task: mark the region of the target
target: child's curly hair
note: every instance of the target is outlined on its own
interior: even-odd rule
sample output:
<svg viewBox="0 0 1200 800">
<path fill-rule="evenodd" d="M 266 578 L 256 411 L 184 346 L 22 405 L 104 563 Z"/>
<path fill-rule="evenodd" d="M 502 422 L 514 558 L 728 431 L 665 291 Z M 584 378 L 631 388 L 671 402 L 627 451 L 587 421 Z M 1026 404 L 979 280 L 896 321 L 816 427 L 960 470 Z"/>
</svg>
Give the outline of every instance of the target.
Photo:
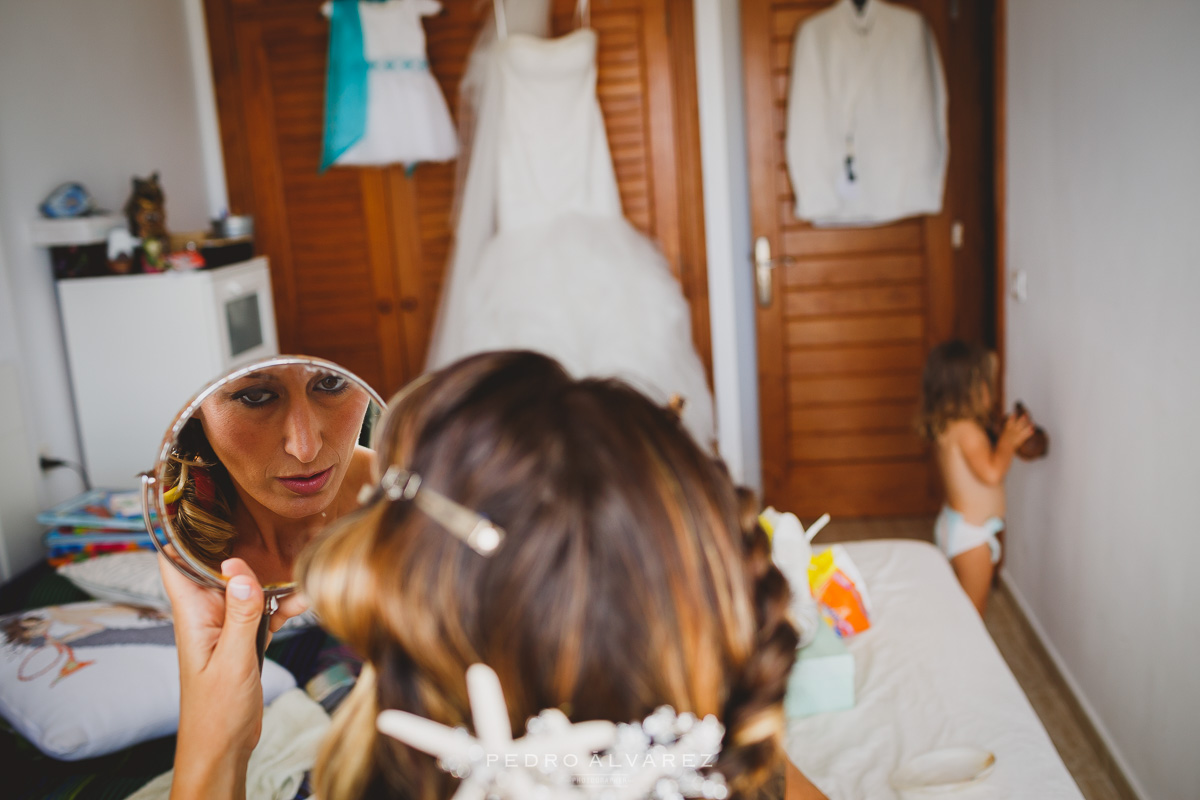
<svg viewBox="0 0 1200 800">
<path fill-rule="evenodd" d="M 981 345 L 956 339 L 939 344 L 930 352 L 923 372 L 921 403 L 917 427 L 923 437 L 932 442 L 952 421 L 962 419 L 976 420 L 987 429 L 991 410 L 990 405 L 995 396 L 996 363 L 994 354 Z"/>
</svg>

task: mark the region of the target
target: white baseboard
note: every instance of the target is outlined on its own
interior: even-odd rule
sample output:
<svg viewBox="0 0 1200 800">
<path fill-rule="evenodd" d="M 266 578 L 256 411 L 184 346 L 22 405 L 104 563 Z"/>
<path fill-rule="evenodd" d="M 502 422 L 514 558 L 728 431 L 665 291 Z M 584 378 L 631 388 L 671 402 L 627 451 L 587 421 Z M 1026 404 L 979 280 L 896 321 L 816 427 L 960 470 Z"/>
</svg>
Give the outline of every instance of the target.
<svg viewBox="0 0 1200 800">
<path fill-rule="evenodd" d="M 1140 784 L 1116 745 L 1114 740 L 1043 628 L 1031 607 L 1015 584 L 1009 577 L 1007 570 L 1001 570 L 1000 578 L 1030 626 L 1078 705 L 1083 711 L 1088 721 L 1107 749 L 1109 756 L 1120 771 L 1131 791 L 1141 800 L 1148 800 L 1149 795 Z"/>
</svg>

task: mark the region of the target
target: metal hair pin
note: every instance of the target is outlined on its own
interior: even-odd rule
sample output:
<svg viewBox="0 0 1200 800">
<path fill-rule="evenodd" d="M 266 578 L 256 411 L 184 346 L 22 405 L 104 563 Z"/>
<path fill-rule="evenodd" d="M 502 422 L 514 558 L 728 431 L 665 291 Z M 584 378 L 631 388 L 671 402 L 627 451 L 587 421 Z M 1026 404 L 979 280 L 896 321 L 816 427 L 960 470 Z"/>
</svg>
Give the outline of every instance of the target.
<svg viewBox="0 0 1200 800">
<path fill-rule="evenodd" d="M 380 483 L 380 489 L 390 501 L 411 501 L 424 513 L 480 555 L 489 556 L 502 544 L 506 534 L 503 529 L 478 513 L 423 485 L 420 475 L 394 465 L 386 470 Z"/>
</svg>

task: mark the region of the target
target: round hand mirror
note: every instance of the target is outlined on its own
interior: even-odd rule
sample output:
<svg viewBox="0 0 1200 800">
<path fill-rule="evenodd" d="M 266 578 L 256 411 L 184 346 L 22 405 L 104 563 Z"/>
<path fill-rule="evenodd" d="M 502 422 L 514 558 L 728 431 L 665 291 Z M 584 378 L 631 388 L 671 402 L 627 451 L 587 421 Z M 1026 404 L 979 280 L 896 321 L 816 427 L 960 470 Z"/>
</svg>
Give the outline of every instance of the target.
<svg viewBox="0 0 1200 800">
<path fill-rule="evenodd" d="M 224 588 L 221 563 L 232 556 L 244 559 L 266 590 L 269 613 L 276 598 L 295 589 L 291 568 L 302 548 L 333 520 L 357 507 L 360 488 L 375 481 L 374 453 L 368 449 L 371 430 L 383 406 L 380 396 L 356 376 L 335 363 L 309 357 L 281 356 L 237 368 L 209 383 L 184 406 L 168 428 L 153 469 L 142 477 L 147 526 L 158 549 L 182 572 L 201 585 Z"/>
</svg>

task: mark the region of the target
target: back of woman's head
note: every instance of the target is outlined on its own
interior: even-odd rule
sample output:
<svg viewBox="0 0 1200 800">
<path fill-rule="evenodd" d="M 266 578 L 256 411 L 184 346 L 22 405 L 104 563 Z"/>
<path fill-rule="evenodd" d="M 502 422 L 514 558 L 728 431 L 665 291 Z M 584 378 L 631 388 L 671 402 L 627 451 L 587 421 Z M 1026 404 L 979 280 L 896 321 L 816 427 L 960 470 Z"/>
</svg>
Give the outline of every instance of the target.
<svg viewBox="0 0 1200 800">
<path fill-rule="evenodd" d="M 932 349 L 927 359 L 922 378 L 921 406 L 918 424 L 920 434 L 933 441 L 953 420 L 970 419 L 985 424 L 990 412 L 989 404 L 995 395 L 995 380 L 996 364 L 993 354 L 980 344 L 956 339 L 941 343 Z"/>
<path fill-rule="evenodd" d="M 439 372 L 394 402 L 378 440 L 381 462 L 420 474 L 422 484 L 487 517 L 507 533 L 503 544 L 490 558 L 479 555 L 409 502 L 382 499 L 341 524 L 314 548 L 301 568 L 302 581 L 326 627 L 363 655 L 369 665 L 342 713 L 318 765 L 317 793 L 328 800 L 377 794 L 447 799 L 454 786 L 431 759 L 374 732 L 374 716 L 382 708 L 399 708 L 451 725 L 470 724 L 464 672 L 471 663 L 484 662 L 498 673 L 517 735 L 527 719 L 545 708 L 558 707 L 574 720 L 639 721 L 660 705 L 720 718 L 727 732 L 718 767 L 736 792 L 756 785 L 778 754 L 782 696 L 794 656 L 795 632 L 786 619 L 787 583 L 771 564 L 765 537 L 757 527 L 743 532 L 735 490 L 720 466 L 703 455 L 674 415 L 618 381 L 572 380 L 554 361 L 534 353 L 508 352 L 475 356 Z"/>
</svg>

